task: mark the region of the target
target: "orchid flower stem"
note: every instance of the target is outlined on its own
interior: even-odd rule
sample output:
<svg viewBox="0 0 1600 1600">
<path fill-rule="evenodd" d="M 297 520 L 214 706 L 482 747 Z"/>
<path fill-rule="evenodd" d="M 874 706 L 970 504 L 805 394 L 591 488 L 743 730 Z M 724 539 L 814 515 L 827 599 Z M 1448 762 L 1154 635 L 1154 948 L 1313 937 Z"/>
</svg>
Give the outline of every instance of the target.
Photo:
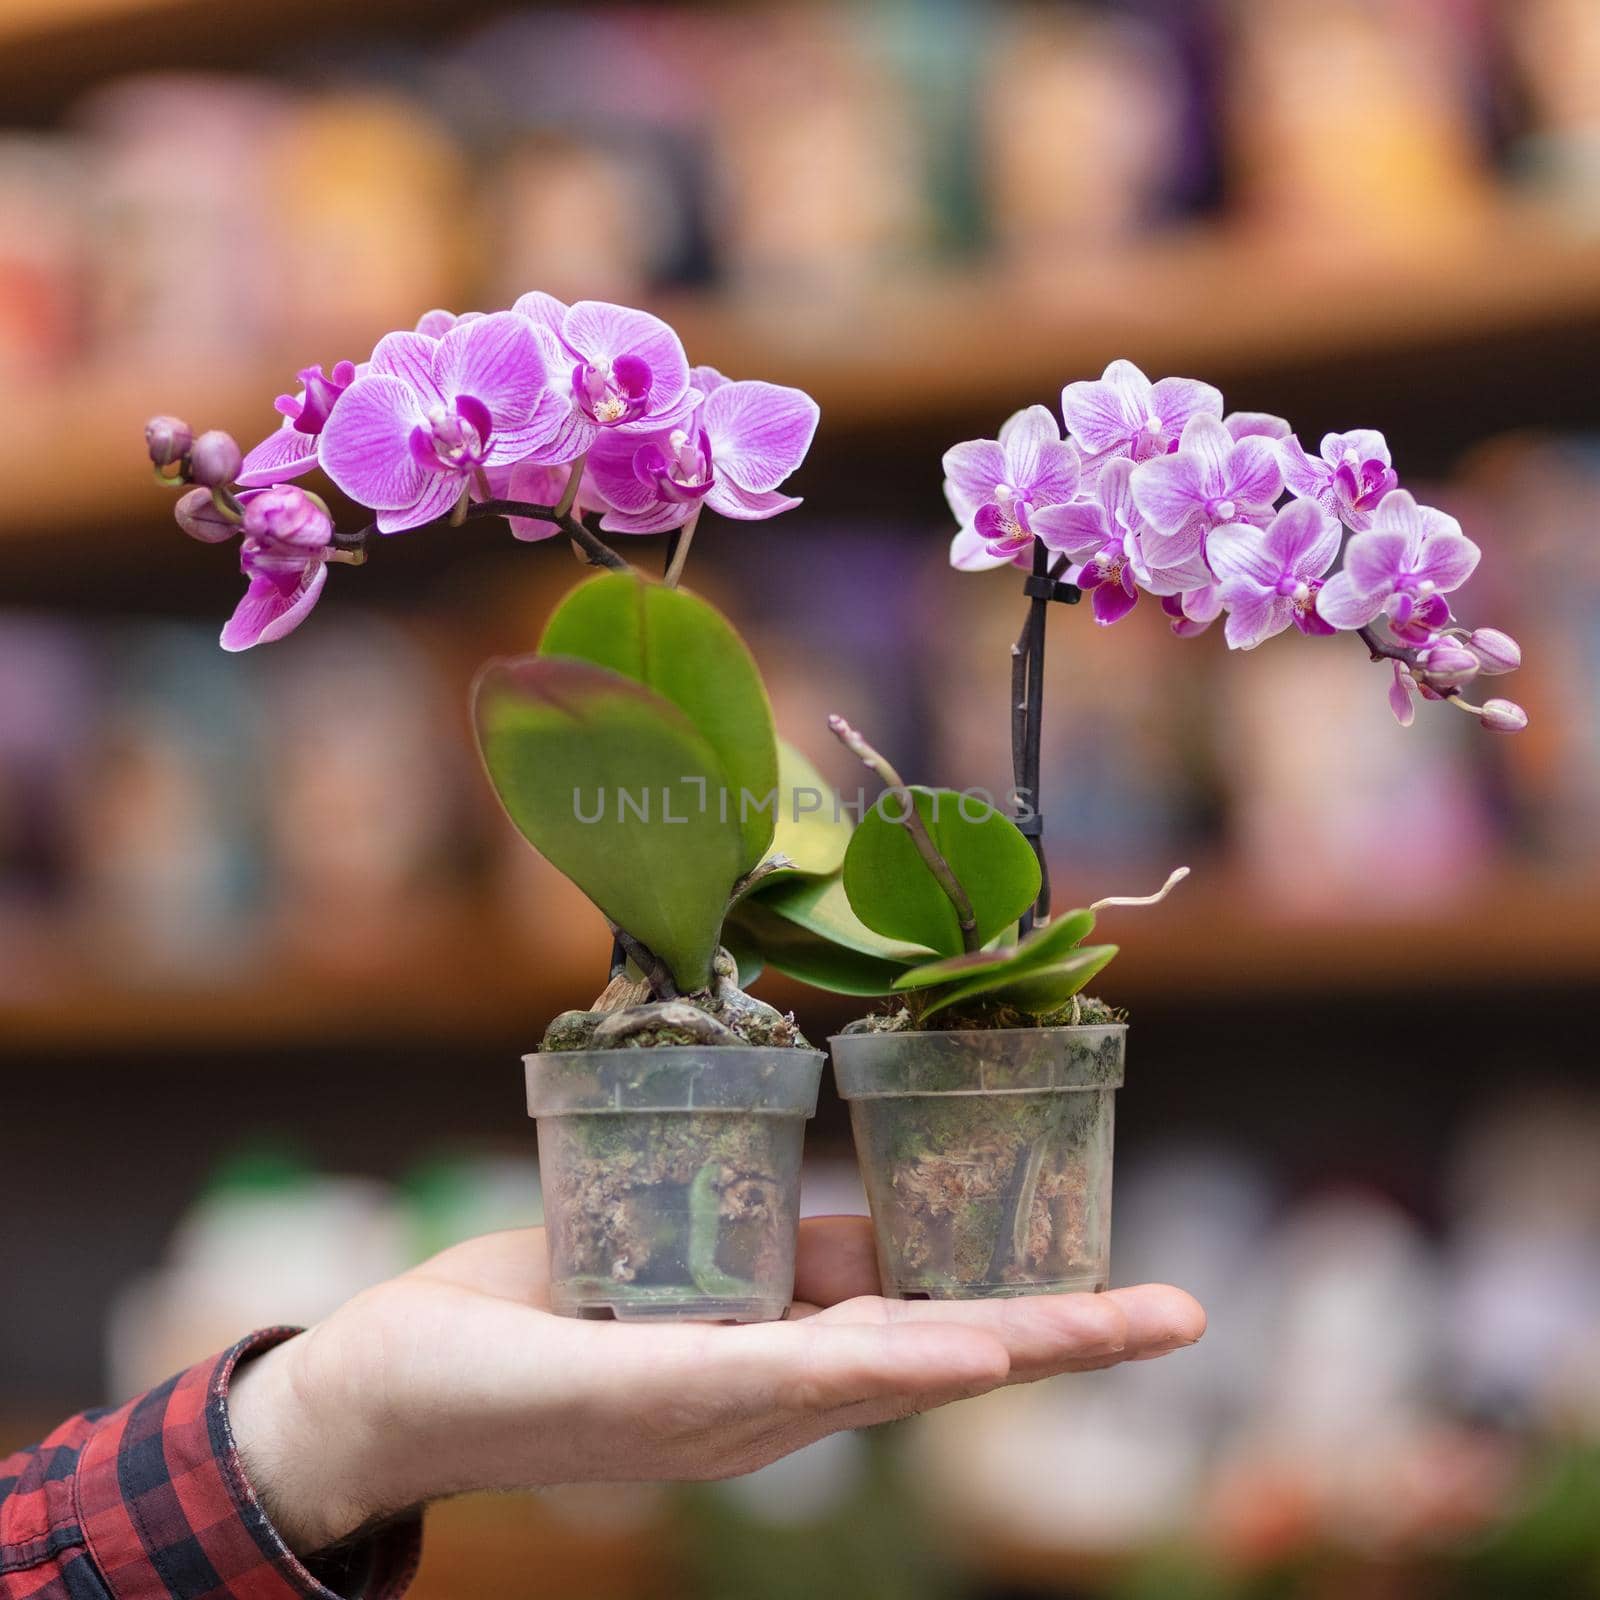
<svg viewBox="0 0 1600 1600">
<path fill-rule="evenodd" d="M 586 453 L 581 455 L 572 463 L 568 478 L 560 500 L 555 508 L 557 521 L 569 515 L 577 499 L 586 460 Z"/>
<path fill-rule="evenodd" d="M 227 487 L 220 485 L 212 488 L 211 495 L 213 504 L 218 512 L 229 521 L 238 524 L 243 522 L 243 509 L 239 501 Z"/>
<path fill-rule="evenodd" d="M 653 994 L 659 999 L 666 1000 L 679 998 L 679 991 L 666 962 L 641 942 L 615 924 L 611 924 L 614 940 L 614 948 L 619 948 L 632 961 L 649 983 Z"/>
<path fill-rule="evenodd" d="M 485 500 L 492 498 L 492 489 L 485 469 L 480 466 L 475 468 L 473 476 L 475 485 L 481 498 Z"/>
<path fill-rule="evenodd" d="M 1033 596 L 1020 636 L 1012 648 L 1012 733 L 1013 779 L 1017 795 L 1017 815 L 1024 815 L 1024 805 L 1034 813 L 1041 813 L 1040 796 L 1045 644 L 1049 600 Z M 1019 933 L 1027 934 L 1038 920 L 1048 920 L 1051 906 L 1051 889 L 1042 829 L 1029 837 L 1040 868 L 1041 889 L 1034 905 L 1020 918 Z M 1047 547 L 1036 538 L 1033 549 L 1033 576 L 1059 579 L 1069 563 L 1063 555 L 1051 567 Z"/>
<path fill-rule="evenodd" d="M 630 564 L 588 528 L 570 510 L 563 512 L 557 507 L 500 499 L 482 501 L 468 510 L 469 519 L 487 516 L 516 517 L 550 522 L 577 545 L 591 564 L 619 571 L 631 571 Z"/>
<path fill-rule="evenodd" d="M 669 588 L 677 587 L 686 563 L 697 524 L 699 513 L 697 509 L 678 532 L 663 580 L 665 586 Z"/>
<path fill-rule="evenodd" d="M 1385 639 L 1370 624 L 1357 630 L 1356 634 L 1367 647 L 1373 662 L 1387 659 L 1400 662 L 1414 673 L 1419 666 L 1420 651 Z M 1459 687 L 1451 686 L 1439 687 L 1429 684 L 1430 691 L 1445 699 L 1459 697 Z"/>
<path fill-rule="evenodd" d="M 976 919 L 970 898 L 953 871 L 932 840 L 911 793 L 893 766 L 878 752 L 841 716 L 835 714 L 828 717 L 829 730 L 896 795 L 901 811 L 893 820 L 904 826 L 919 854 L 956 912 L 965 951 L 972 952 L 979 948 Z"/>
</svg>

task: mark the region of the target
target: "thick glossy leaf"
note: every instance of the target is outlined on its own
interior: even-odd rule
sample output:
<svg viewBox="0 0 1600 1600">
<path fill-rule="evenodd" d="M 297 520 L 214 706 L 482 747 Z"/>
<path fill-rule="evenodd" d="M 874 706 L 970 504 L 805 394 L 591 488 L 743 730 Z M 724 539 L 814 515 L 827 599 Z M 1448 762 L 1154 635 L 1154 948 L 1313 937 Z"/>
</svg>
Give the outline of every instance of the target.
<svg viewBox="0 0 1600 1600">
<path fill-rule="evenodd" d="M 708 810 L 739 822 L 741 839 L 740 871 L 747 871 L 764 857 L 773 839 L 779 766 L 771 709 L 758 669 L 742 639 L 723 615 L 700 597 L 625 573 L 606 573 L 575 588 L 550 619 L 539 647 L 540 655 L 575 657 L 597 664 L 650 687 L 680 708 L 714 750 L 728 782 L 704 797 Z"/>
<path fill-rule="evenodd" d="M 920 989 L 947 982 L 957 982 L 986 973 L 1003 970 L 1017 977 L 1057 961 L 1083 940 L 1094 927 L 1095 917 L 1091 910 L 1079 909 L 1067 913 L 1031 933 L 1018 943 L 947 958 L 914 968 L 895 983 L 896 990 Z"/>
<path fill-rule="evenodd" d="M 927 960 L 930 951 L 916 944 L 883 936 L 862 923 L 852 909 L 838 875 L 823 879 L 798 879 L 759 892 L 755 899 L 768 909 L 810 931 L 841 946 L 903 966 Z"/>
<path fill-rule="evenodd" d="M 848 814 L 836 809 L 837 793 L 807 757 L 787 741 L 779 740 L 778 812 L 772 852 L 786 856 L 792 865 L 770 875 L 764 882 L 771 884 L 799 876 L 815 877 L 835 874 L 841 866 L 854 826 Z"/>
<path fill-rule="evenodd" d="M 938 994 L 922 1014 L 927 1017 L 952 1005 L 974 1000 L 1007 1005 L 1032 1014 L 1044 1014 L 1066 1003 L 1116 956 L 1117 945 L 1081 946 L 1062 959 L 1019 976 L 1004 969 L 985 973 Z"/>
<path fill-rule="evenodd" d="M 609 919 L 639 939 L 666 961 L 682 989 L 706 985 L 728 896 L 741 865 L 741 836 L 737 822 L 694 804 L 701 782 L 715 794 L 725 776 L 711 745 L 675 705 L 633 680 L 589 663 L 554 655 L 491 662 L 479 675 L 473 694 L 477 738 L 492 783 L 514 823 L 535 848 L 578 885 Z"/>
<path fill-rule="evenodd" d="M 886 995 L 904 968 L 901 963 L 851 948 L 778 914 L 757 897 L 741 902 L 731 914 L 728 930 L 750 943 L 767 965 L 789 976 L 830 992 L 866 996 Z M 741 975 L 745 959 L 740 955 Z"/>
<path fill-rule="evenodd" d="M 924 945 L 941 955 L 956 955 L 964 950 L 959 918 L 904 826 L 892 819 L 900 813 L 895 799 L 887 797 L 869 810 L 852 835 L 843 869 L 843 884 L 856 917 L 879 934 Z M 950 790 L 913 786 L 911 793 L 933 841 L 972 902 L 980 946 L 1016 920 L 1038 895 L 1041 874 L 1031 847 L 1009 818 L 991 807 Z"/>
</svg>

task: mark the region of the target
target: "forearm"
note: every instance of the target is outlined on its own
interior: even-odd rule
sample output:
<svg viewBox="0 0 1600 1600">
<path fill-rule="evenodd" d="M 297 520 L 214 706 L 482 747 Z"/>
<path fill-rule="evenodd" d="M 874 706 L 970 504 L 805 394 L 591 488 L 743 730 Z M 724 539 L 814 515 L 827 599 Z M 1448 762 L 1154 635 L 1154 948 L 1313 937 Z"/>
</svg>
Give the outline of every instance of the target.
<svg viewBox="0 0 1600 1600">
<path fill-rule="evenodd" d="M 399 1600 L 415 1571 L 420 1541 L 416 1519 L 393 1525 L 369 1543 L 308 1567 L 300 1557 L 313 1554 L 320 1532 L 301 1528 L 288 1540 L 276 1522 L 277 1504 L 298 1505 L 297 1494 L 268 1502 L 256 1485 L 257 1460 L 239 1447 L 231 1425 L 235 1395 L 257 1390 L 257 1371 L 274 1372 L 288 1329 L 258 1334 L 108 1413 L 85 1413 L 66 1422 L 39 1445 L 0 1462 L 0 1600 L 114 1600 L 156 1594 L 187 1600 L 222 1592 L 249 1593 L 263 1600 Z M 291 1470 L 316 1472 L 319 1462 L 309 1454 Z"/>
</svg>

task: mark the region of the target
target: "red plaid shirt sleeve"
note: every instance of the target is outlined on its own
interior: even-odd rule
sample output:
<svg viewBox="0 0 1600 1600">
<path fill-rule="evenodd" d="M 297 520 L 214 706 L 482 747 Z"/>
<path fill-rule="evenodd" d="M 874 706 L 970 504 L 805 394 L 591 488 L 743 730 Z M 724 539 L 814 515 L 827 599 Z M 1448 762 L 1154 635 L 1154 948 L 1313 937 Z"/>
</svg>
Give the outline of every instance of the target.
<svg viewBox="0 0 1600 1600">
<path fill-rule="evenodd" d="M 386 1600 L 399 1600 L 411 1583 L 420 1557 L 420 1516 L 390 1527 L 363 1545 L 318 1565 L 336 1590 L 316 1576 L 287 1548 L 265 1515 L 243 1471 L 227 1416 L 228 1383 L 239 1362 L 293 1336 L 291 1329 L 258 1333 L 114 1410 L 85 1413 L 63 1424 L 39 1445 L 0 1462 L 0 1600 Z"/>
</svg>

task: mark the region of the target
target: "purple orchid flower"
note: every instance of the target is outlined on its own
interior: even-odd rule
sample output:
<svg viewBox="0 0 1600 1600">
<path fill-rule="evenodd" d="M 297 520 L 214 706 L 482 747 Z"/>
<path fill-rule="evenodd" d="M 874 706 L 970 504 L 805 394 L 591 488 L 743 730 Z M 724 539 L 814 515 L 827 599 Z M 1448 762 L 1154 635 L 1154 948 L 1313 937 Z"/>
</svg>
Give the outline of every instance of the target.
<svg viewBox="0 0 1600 1600">
<path fill-rule="evenodd" d="M 539 338 L 526 319 L 510 312 L 460 322 L 440 339 L 418 333 L 391 333 L 379 342 L 368 368 L 345 392 L 323 430 L 319 450 L 321 466 L 341 489 L 376 512 L 379 531 L 389 534 L 418 526 L 446 513 L 481 469 L 513 463 L 537 452 L 560 429 L 566 407 L 549 387 Z"/>
<path fill-rule="evenodd" d="M 1095 621 L 1108 626 L 1132 610 L 1139 588 L 1163 599 L 1196 591 L 1212 583 L 1212 574 L 1199 547 L 1171 562 L 1154 557 L 1151 530 L 1133 498 L 1134 464 L 1123 457 L 1105 462 L 1090 498 L 1044 510 L 1036 517 L 1041 537 L 1048 546 L 1064 549 L 1080 567 L 1075 582 L 1091 595 Z"/>
<path fill-rule="evenodd" d="M 325 505 L 295 485 L 282 485 L 247 491 L 238 497 L 244 510 L 239 564 L 248 581 L 246 593 L 223 628 L 220 641 L 223 649 L 234 653 L 283 638 L 305 620 L 321 593 L 327 576 L 326 557 L 334 530 Z"/>
<path fill-rule="evenodd" d="M 1124 456 L 1138 463 L 1175 450 L 1185 425 L 1200 414 L 1220 420 L 1224 404 L 1220 390 L 1198 380 L 1170 377 L 1152 383 L 1138 367 L 1126 360 L 1115 360 L 1106 367 L 1100 379 L 1074 382 L 1063 388 L 1061 403 L 1066 429 L 1083 454 L 1085 475 L 1093 477 L 1107 459 Z"/>
<path fill-rule="evenodd" d="M 1235 440 L 1247 437 L 1263 437 L 1276 440 L 1287 439 L 1292 431 L 1287 419 L 1271 414 L 1260 412 L 1235 411 L 1222 418 L 1224 426 Z"/>
<path fill-rule="evenodd" d="M 647 312 L 604 302 L 580 301 L 570 306 L 537 290 L 519 297 L 512 310 L 537 328 L 554 388 L 563 396 L 564 412 L 560 428 L 541 453 L 546 460 L 560 465 L 590 450 L 603 431 L 637 435 L 665 431 L 679 426 L 701 397 L 691 387 L 688 361 L 679 337 L 668 324 Z"/>
<path fill-rule="evenodd" d="M 1041 508 L 1034 516 L 1035 531 L 1048 547 L 1066 552 L 1079 569 L 1073 581 L 1091 595 L 1095 622 L 1108 627 L 1133 610 L 1140 588 L 1165 597 L 1210 581 L 1211 574 L 1198 555 L 1171 569 L 1150 562 L 1146 542 L 1149 530 L 1132 497 L 1133 464 L 1122 457 L 1105 463 L 1090 499 Z"/>
<path fill-rule="evenodd" d="M 1388 703 L 1397 723 L 1403 728 L 1408 728 L 1413 724 L 1415 717 L 1414 695 L 1419 687 L 1402 662 L 1394 661 L 1392 679 L 1388 694 Z"/>
<path fill-rule="evenodd" d="M 1296 497 L 1313 501 L 1342 519 L 1354 532 L 1370 529 L 1375 511 L 1385 496 L 1399 484 L 1384 435 L 1373 429 L 1358 429 L 1347 432 L 1326 434 L 1320 444 L 1320 460 L 1310 458 L 1296 437 L 1284 437 L 1279 446 L 1279 456 L 1286 488 Z"/>
<path fill-rule="evenodd" d="M 422 314 L 415 326 L 415 332 L 440 340 L 450 331 L 461 324 L 481 319 L 486 313 L 470 312 L 458 314 L 442 308 L 434 308 Z"/>
<path fill-rule="evenodd" d="M 1197 637 L 1205 632 L 1222 612 L 1220 586 L 1213 582 L 1192 589 L 1161 597 L 1161 608 L 1169 619 L 1172 633 L 1179 638 Z"/>
<path fill-rule="evenodd" d="M 962 525 L 952 545 L 951 563 L 964 570 L 979 570 L 1016 561 L 1030 563 L 1037 514 L 1045 508 L 1062 506 L 1078 492 L 1082 462 L 1077 447 L 1061 438 L 1059 425 L 1047 407 L 1036 405 L 1013 414 L 1001 428 L 997 439 L 968 441 L 954 446 L 943 455 L 947 499 Z"/>
<path fill-rule="evenodd" d="M 1339 630 L 1361 628 L 1385 612 L 1396 626 L 1404 627 L 1416 620 L 1419 607 L 1432 609 L 1438 598 L 1458 588 L 1469 578 L 1480 558 L 1479 548 L 1462 534 L 1458 521 L 1441 511 L 1419 505 L 1407 490 L 1391 490 L 1378 506 L 1371 529 L 1354 534 L 1347 545 L 1343 570 L 1327 581 L 1317 604 L 1322 617 Z"/>
<path fill-rule="evenodd" d="M 704 506 L 734 520 L 764 520 L 799 505 L 801 500 L 778 492 L 777 486 L 799 467 L 810 447 L 820 415 L 816 402 L 799 389 L 756 381 L 731 381 L 712 367 L 696 367 L 690 376 L 691 391 L 703 397 L 695 410 L 670 429 L 641 437 L 617 431 L 602 434 L 591 449 L 588 463 L 596 493 L 609 505 L 601 527 L 610 532 L 646 534 L 683 526 Z"/>
<path fill-rule="evenodd" d="M 1225 635 L 1230 648 L 1250 650 L 1293 624 L 1304 634 L 1330 634 L 1335 631 L 1318 613 L 1318 597 L 1326 572 L 1338 555 L 1343 532 L 1339 520 L 1313 501 L 1294 501 L 1278 512 L 1265 531 L 1248 524 L 1232 524 L 1213 530 L 1208 543 L 1209 562 L 1219 581 L 1219 599 L 1228 612 Z"/>
<path fill-rule="evenodd" d="M 337 401 L 359 375 L 354 363 L 342 359 L 326 376 L 320 364 L 310 366 L 297 373 L 302 388 L 297 395 L 279 395 L 274 405 L 284 418 L 280 427 L 246 454 L 237 481 L 243 487 L 263 487 L 297 478 L 312 469 L 317 463 L 319 437 Z"/>
<path fill-rule="evenodd" d="M 1204 548 L 1207 533 L 1223 525 L 1268 519 L 1283 484 L 1274 441 L 1264 435 L 1248 435 L 1236 441 L 1221 421 L 1209 414 L 1199 414 L 1185 423 L 1176 451 L 1141 463 L 1132 477 L 1133 500 L 1152 529 L 1151 555 L 1165 564 L 1176 565 Z"/>
</svg>

